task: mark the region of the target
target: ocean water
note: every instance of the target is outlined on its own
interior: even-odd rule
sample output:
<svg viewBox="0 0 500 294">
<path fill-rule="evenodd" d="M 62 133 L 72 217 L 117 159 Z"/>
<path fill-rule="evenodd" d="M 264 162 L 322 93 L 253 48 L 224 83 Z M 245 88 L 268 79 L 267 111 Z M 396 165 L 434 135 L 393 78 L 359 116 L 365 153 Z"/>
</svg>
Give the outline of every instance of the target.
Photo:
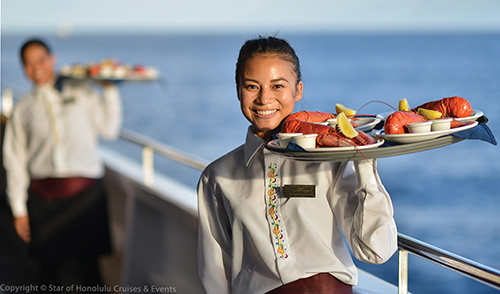
<svg viewBox="0 0 500 294">
<path fill-rule="evenodd" d="M 475 109 L 482 110 L 489 119 L 489 125 L 498 140 L 500 127 L 498 116 L 500 105 L 500 34 L 400 35 L 338 35 L 311 34 L 307 35 L 280 35 L 291 42 L 300 58 L 305 88 L 303 100 L 297 104 L 296 110 L 311 110 L 334 111 L 335 103 L 341 103 L 360 112 L 373 114 L 390 111 L 388 106 L 379 102 L 366 103 L 372 101 L 382 101 L 397 107 L 398 99 L 407 98 L 412 106 L 449 96 L 461 96 L 469 100 Z M 149 83 L 125 83 L 120 86 L 124 105 L 124 127 L 211 161 L 243 143 L 248 122 L 241 115 L 234 85 L 234 67 L 239 49 L 246 39 L 257 37 L 257 35 L 153 35 L 73 36 L 66 39 L 47 37 L 57 56 L 58 66 L 113 57 L 126 63 L 151 65 L 161 70 L 161 81 Z M 500 154 L 498 147 L 482 141 L 466 140 L 453 145 L 419 153 L 379 159 L 378 168 L 382 179 L 393 200 L 398 230 L 402 233 L 500 270 Z M 417 258 L 410 257 L 409 288 L 413 293 L 497 293 L 493 289 Z M 27 92 L 30 87 L 23 74 L 18 56 L 19 45 L 29 36 L 1 36 L 1 76 L 2 88 L 13 88 L 15 99 Z M 156 164 L 160 170 L 177 178 L 194 188 L 200 173 L 158 158 Z M 393 283 L 397 283 L 397 256 L 385 264 L 375 266 L 357 262 L 359 266 Z M 139 159 L 139 149 L 134 145 L 113 142 L 104 144 Z"/>
</svg>

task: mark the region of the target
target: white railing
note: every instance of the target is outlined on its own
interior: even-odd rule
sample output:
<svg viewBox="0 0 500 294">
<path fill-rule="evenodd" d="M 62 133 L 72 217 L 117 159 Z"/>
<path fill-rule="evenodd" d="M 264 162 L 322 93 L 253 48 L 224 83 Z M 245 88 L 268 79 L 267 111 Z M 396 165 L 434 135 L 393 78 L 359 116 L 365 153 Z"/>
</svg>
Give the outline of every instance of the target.
<svg viewBox="0 0 500 294">
<path fill-rule="evenodd" d="M 170 159 L 190 167 L 201 170 L 207 166 L 209 162 L 205 160 L 186 153 L 173 147 L 164 144 L 148 137 L 139 134 L 130 130 L 122 128 L 120 135 L 120 138 L 132 143 L 136 144 L 142 147 L 142 160 L 143 178 L 144 184 L 149 186 L 154 183 L 154 155 L 157 153 Z"/>
<path fill-rule="evenodd" d="M 399 294 L 408 294 L 408 253 L 409 253 L 432 262 L 446 268 L 450 269 L 470 278 L 474 279 L 495 289 L 500 290 L 500 271 L 486 266 L 449 252 L 421 241 L 402 234 L 398 234 L 399 260 Z"/>
</svg>

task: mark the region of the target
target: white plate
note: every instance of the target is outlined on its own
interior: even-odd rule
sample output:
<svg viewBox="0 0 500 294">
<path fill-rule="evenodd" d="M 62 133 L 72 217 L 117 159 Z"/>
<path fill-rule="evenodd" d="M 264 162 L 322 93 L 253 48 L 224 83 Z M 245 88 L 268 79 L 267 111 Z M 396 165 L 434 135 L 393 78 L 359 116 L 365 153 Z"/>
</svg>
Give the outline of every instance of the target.
<svg viewBox="0 0 500 294">
<path fill-rule="evenodd" d="M 479 117 L 483 116 L 483 112 L 482 111 L 473 109 L 472 116 L 468 117 L 459 118 L 455 118 L 455 120 L 462 121 L 476 121 Z"/>
<path fill-rule="evenodd" d="M 376 131 L 377 138 L 383 139 L 389 142 L 403 144 L 414 143 L 434 139 L 443 136 L 458 132 L 469 129 L 476 126 L 479 122 L 475 121 L 463 126 L 447 130 L 439 131 L 434 131 L 423 133 L 416 133 L 394 134 L 385 134 L 383 130 Z"/>
<path fill-rule="evenodd" d="M 320 153 L 323 152 L 339 151 L 358 150 L 364 150 L 369 149 L 376 148 L 383 144 L 385 140 L 381 139 L 379 139 L 376 143 L 368 145 L 357 146 L 335 147 L 331 147 L 309 148 L 303 148 L 308 152 Z M 283 147 L 279 146 L 279 144 L 278 139 L 268 141 L 267 145 L 269 148 L 282 151 L 286 150 L 286 147 Z"/>
<path fill-rule="evenodd" d="M 483 112 L 479 110 L 473 109 L 472 114 L 470 117 L 455 118 L 455 120 L 462 121 L 475 121 L 484 114 Z M 377 116 L 378 116 L 385 120 L 389 115 L 395 112 L 396 111 L 390 111 L 392 112 L 387 112 L 378 114 Z"/>
<path fill-rule="evenodd" d="M 110 77 L 91 77 L 87 75 L 63 75 L 61 74 L 60 76 L 71 79 L 81 80 L 85 80 L 87 79 L 97 81 L 102 81 L 123 82 L 128 82 L 126 81 L 132 82 L 149 81 L 153 81 L 158 80 L 158 77 L 156 76 L 132 75 L 128 75 L 122 78 Z"/>
<path fill-rule="evenodd" d="M 382 118 L 378 117 L 366 117 L 358 116 L 356 120 L 353 121 L 358 125 L 355 129 L 360 131 L 367 132 L 371 131 L 377 124 L 381 122 Z"/>
<path fill-rule="evenodd" d="M 382 121 L 382 118 L 377 116 L 355 116 L 356 120 L 350 120 L 359 126 L 354 128 L 361 131 L 366 132 L 367 132 L 371 131 L 378 123 Z M 312 122 L 314 123 L 324 125 L 328 125 L 328 122 Z"/>
<path fill-rule="evenodd" d="M 266 148 L 271 152 L 286 159 L 311 162 L 337 162 L 357 160 L 365 160 L 375 158 L 383 158 L 415 153 L 438 148 L 463 141 L 465 139 L 454 136 L 443 136 L 438 138 L 426 141 L 419 142 L 411 144 L 398 144 L 390 146 L 385 146 L 383 145 L 377 148 L 366 149 L 362 151 L 353 149 L 344 151 L 316 152 L 304 152 L 294 151 L 290 152 L 276 149 L 266 145 Z"/>
</svg>

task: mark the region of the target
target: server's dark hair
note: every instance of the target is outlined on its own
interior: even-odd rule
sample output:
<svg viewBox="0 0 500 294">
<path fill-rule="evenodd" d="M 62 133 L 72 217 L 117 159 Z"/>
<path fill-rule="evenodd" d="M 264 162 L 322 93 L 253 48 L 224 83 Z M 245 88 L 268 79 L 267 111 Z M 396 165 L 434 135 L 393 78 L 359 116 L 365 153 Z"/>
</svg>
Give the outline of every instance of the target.
<svg viewBox="0 0 500 294">
<path fill-rule="evenodd" d="M 240 84 L 240 79 L 250 59 L 260 54 L 275 54 L 284 60 L 291 62 L 298 81 L 301 81 L 301 75 L 299 58 L 297 56 L 294 50 L 286 40 L 274 37 L 267 37 L 259 36 L 258 38 L 249 40 L 241 47 L 236 65 L 235 77 L 237 88 Z"/>
<path fill-rule="evenodd" d="M 34 38 L 27 41 L 23 44 L 20 50 L 20 56 L 21 60 L 23 63 L 24 65 L 25 61 L 24 54 L 27 48 L 33 45 L 36 45 L 41 46 L 46 49 L 46 50 L 49 54 L 49 56 L 52 52 L 49 46 L 45 42 L 40 39 L 38 39 Z"/>
</svg>

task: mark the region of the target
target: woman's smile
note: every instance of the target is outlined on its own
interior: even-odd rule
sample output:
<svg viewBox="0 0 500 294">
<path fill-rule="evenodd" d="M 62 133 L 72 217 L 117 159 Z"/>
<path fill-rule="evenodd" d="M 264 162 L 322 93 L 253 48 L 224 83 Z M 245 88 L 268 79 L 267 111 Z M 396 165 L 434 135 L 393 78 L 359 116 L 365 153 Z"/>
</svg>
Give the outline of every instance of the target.
<svg viewBox="0 0 500 294">
<path fill-rule="evenodd" d="M 294 72 L 292 63 L 283 59 L 278 55 L 272 54 L 256 55 L 249 61 L 241 79 L 240 85 L 238 91 L 241 109 L 244 115 L 254 127 L 255 133 L 261 138 L 266 139 L 276 132 L 285 118 L 293 112 L 295 102 L 302 98 L 302 82 L 297 81 L 297 78 Z"/>
<path fill-rule="evenodd" d="M 277 112 L 276 108 L 275 110 L 255 110 L 256 113 L 261 116 L 270 116 L 275 113 Z"/>
</svg>

